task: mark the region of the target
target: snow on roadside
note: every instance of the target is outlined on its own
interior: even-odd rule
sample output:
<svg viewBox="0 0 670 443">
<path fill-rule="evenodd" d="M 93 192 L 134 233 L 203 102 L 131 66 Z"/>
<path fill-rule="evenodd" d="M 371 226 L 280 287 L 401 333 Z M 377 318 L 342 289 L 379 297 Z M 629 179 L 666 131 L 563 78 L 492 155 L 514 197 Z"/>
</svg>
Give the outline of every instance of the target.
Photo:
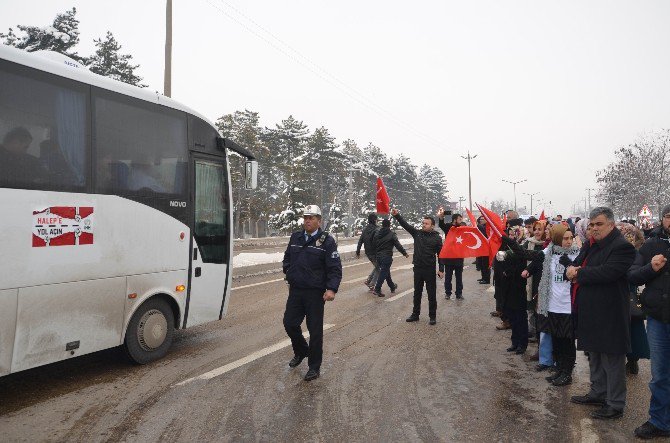
<svg viewBox="0 0 670 443">
<path fill-rule="evenodd" d="M 280 263 L 283 259 L 283 252 L 277 252 L 275 253 L 241 253 L 233 257 L 233 267 L 237 268 L 273 263 Z M 338 246 L 338 252 L 343 253 L 356 251 L 357 246 L 356 242 L 353 244 Z M 402 238 L 398 240 L 404 245 L 411 244 L 413 240 L 412 238 Z"/>
</svg>

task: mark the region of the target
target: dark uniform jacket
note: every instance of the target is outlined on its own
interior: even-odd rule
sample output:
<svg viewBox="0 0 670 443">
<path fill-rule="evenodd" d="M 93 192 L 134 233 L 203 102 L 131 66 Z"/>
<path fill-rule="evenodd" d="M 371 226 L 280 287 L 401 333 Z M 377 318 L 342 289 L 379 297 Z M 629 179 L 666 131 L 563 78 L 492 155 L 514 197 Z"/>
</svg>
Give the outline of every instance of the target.
<svg viewBox="0 0 670 443">
<path fill-rule="evenodd" d="M 506 253 L 504 261 L 499 261 L 495 257 L 493 266 L 494 268 L 494 282 L 495 292 L 494 297 L 501 302 L 504 308 L 515 310 L 525 310 L 527 306 L 526 295 L 526 279 L 520 276 L 527 264 L 528 255 L 516 241 L 503 236 L 500 251 L 505 251 Z"/>
<path fill-rule="evenodd" d="M 439 255 L 442 248 L 442 240 L 440 234 L 435 231 L 427 232 L 417 229 L 410 225 L 399 214 L 394 217 L 405 230 L 413 237 L 414 241 L 413 265 L 418 268 L 429 269 L 435 269 L 436 256 Z M 440 263 L 440 271 L 443 271 L 443 264 Z"/>
<path fill-rule="evenodd" d="M 636 256 L 635 248 L 622 235 L 618 229 L 614 229 L 611 233 L 599 242 L 585 243 L 577 258 L 573 262 L 575 266 L 583 266 L 578 272 L 576 280 L 573 284 L 577 284 L 576 297 L 576 312 L 578 317 L 577 334 L 578 350 L 615 354 L 624 354 L 631 351 L 630 328 L 629 283 L 626 275 Z"/>
<path fill-rule="evenodd" d="M 464 266 L 464 258 L 449 258 L 447 259 L 440 259 L 440 262 L 447 265 L 458 266 Z M 438 225 L 445 235 L 445 239 L 448 234 L 450 229 L 454 226 L 453 223 L 445 223 L 444 219 L 439 219 Z"/>
<path fill-rule="evenodd" d="M 283 259 L 283 271 L 291 288 L 306 289 L 332 290 L 337 292 L 342 278 L 342 267 L 336 243 L 333 237 L 319 229 L 318 233 L 305 242 L 305 231 L 303 230 L 292 234 Z"/>
<path fill-rule="evenodd" d="M 390 228 L 382 227 L 376 234 L 373 240 L 373 244 L 376 251 L 376 255 L 378 258 L 383 257 L 392 257 L 394 247 L 403 255 L 407 255 L 406 251 L 400 243 L 396 234 Z"/>
<path fill-rule="evenodd" d="M 644 313 L 649 316 L 664 323 L 670 323 L 670 264 L 668 263 L 657 272 L 652 269 L 651 260 L 655 255 L 661 254 L 670 259 L 670 240 L 661 226 L 651 232 L 651 236 L 641 247 L 634 263 L 628 273 L 629 282 L 634 285 L 646 285 L 640 297 Z"/>
<path fill-rule="evenodd" d="M 360 254 L 361 246 L 364 246 L 366 256 L 370 257 L 374 257 L 376 254 L 373 243 L 373 240 L 378 230 L 377 224 L 368 223 L 363 230 L 359 239 L 357 246 L 356 254 L 359 255 Z"/>
</svg>

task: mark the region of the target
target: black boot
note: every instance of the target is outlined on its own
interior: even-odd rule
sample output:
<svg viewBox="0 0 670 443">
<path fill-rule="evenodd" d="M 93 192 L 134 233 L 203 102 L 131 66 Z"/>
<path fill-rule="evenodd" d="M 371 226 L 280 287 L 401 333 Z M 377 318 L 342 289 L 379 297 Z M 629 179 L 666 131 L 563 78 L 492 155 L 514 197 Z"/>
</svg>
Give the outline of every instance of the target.
<svg viewBox="0 0 670 443">
<path fill-rule="evenodd" d="M 552 383 L 553 386 L 564 386 L 568 385 L 572 383 L 572 379 L 571 374 L 572 371 L 564 370 L 565 371 L 561 371 L 559 377 L 553 380 Z"/>
<path fill-rule="evenodd" d="M 557 379 L 562 375 L 563 371 L 562 367 L 561 367 L 560 363 L 558 363 L 556 372 L 546 377 L 545 378 L 546 381 L 550 383 Z"/>
</svg>

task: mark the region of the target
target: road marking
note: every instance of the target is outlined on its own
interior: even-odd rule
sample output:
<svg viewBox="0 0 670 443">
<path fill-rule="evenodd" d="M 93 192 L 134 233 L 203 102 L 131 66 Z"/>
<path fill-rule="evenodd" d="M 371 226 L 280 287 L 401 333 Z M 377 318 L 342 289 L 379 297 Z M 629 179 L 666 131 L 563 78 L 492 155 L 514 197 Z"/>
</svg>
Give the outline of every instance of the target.
<svg viewBox="0 0 670 443">
<path fill-rule="evenodd" d="M 403 292 L 385 300 L 385 302 L 391 302 L 396 300 L 414 291 L 414 289 L 410 289 Z"/>
<path fill-rule="evenodd" d="M 208 380 L 217 377 L 233 370 L 284 348 L 291 346 L 291 340 L 288 339 L 275 344 L 257 351 L 247 356 L 225 365 L 200 375 L 185 380 L 176 384 L 175 386 L 181 386 L 197 380 Z M 324 324 L 323 331 L 334 327 L 334 324 Z M 308 338 L 309 337 L 309 333 L 305 332 L 303 337 Z"/>
<path fill-rule="evenodd" d="M 253 287 L 259 286 L 272 283 L 279 282 L 284 280 L 284 278 L 275 279 L 246 285 L 233 287 L 231 291 Z M 343 269 L 368 264 L 369 266 L 370 262 L 364 262 L 343 266 Z M 414 265 L 406 265 L 394 269 L 398 270 L 409 269 Z M 354 282 L 359 280 L 363 280 L 363 278 L 357 279 L 347 281 L 342 283 L 343 284 Z"/>
<path fill-rule="evenodd" d="M 233 287 L 232 290 L 233 291 L 241 289 L 263 285 L 276 282 L 283 281 L 284 279 L 285 278 L 281 278 L 279 279 L 275 279 L 267 281 L 251 284 L 241 286 Z"/>
</svg>

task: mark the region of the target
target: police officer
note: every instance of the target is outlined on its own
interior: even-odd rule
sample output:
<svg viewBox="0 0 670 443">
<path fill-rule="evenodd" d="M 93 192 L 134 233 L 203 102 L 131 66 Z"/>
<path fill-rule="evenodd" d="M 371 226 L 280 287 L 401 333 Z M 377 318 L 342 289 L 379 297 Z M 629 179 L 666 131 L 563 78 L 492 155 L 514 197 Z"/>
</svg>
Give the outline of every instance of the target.
<svg viewBox="0 0 670 443">
<path fill-rule="evenodd" d="M 304 230 L 292 234 L 283 258 L 283 268 L 289 287 L 289 292 L 283 322 L 286 331 L 291 340 L 295 357 L 288 363 L 291 368 L 298 366 L 304 358 L 308 358 L 309 369 L 304 378 L 307 382 L 319 377 L 323 350 L 323 322 L 325 301 L 333 301 L 342 279 L 342 265 L 334 238 L 320 229 L 321 219 L 321 209 L 315 205 L 307 205 L 304 211 Z M 305 317 L 310 336 L 309 347 L 302 333 L 301 324 Z"/>
</svg>

